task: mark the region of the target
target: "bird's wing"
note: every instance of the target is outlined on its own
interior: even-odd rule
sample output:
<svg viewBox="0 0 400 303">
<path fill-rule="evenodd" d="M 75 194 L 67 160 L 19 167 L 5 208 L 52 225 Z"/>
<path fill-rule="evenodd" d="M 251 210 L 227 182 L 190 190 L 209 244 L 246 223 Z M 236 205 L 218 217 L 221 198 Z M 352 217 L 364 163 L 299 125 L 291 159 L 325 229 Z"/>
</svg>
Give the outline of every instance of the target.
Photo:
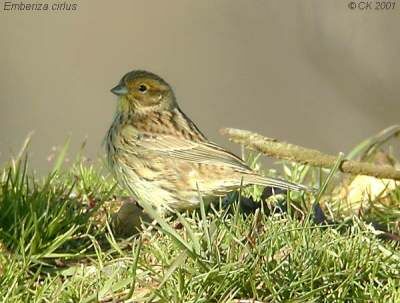
<svg viewBox="0 0 400 303">
<path fill-rule="evenodd" d="M 242 173 L 247 176 L 244 181 L 246 183 L 294 190 L 298 191 L 305 190 L 309 190 L 307 187 L 302 185 L 275 178 L 261 176 L 252 171 L 241 159 L 216 144 L 209 142 L 195 142 L 180 138 L 173 137 L 169 135 L 154 135 L 153 133 L 152 137 L 142 137 L 142 139 L 135 142 L 137 148 L 141 149 L 148 154 L 152 153 L 156 155 L 164 155 L 162 156 L 198 163 L 222 166 L 228 166 L 237 172 Z M 239 182 L 236 186 L 240 184 Z"/>
<path fill-rule="evenodd" d="M 292 183 L 287 181 L 274 178 L 260 176 L 254 172 L 239 158 L 216 144 L 206 141 L 194 141 L 181 137 L 173 136 L 169 134 L 151 133 L 142 132 L 138 134 L 137 130 L 129 125 L 124 131 L 130 132 L 125 134 L 125 152 L 131 152 L 135 154 L 139 153 L 143 153 L 147 155 L 162 156 L 192 162 L 220 166 L 227 166 L 231 168 L 235 171 L 247 175 L 247 183 L 281 188 L 295 190 L 310 190 L 305 186 Z"/>
<path fill-rule="evenodd" d="M 182 137 L 178 137 L 167 134 L 143 133 L 137 134 L 134 128 L 127 127 L 124 131 L 132 132 L 132 136 L 127 134 L 123 137 L 131 139 L 129 145 L 133 152 L 141 150 L 143 152 L 155 154 L 192 162 L 217 165 L 226 165 L 231 167 L 238 171 L 245 172 L 251 172 L 250 168 L 238 157 L 219 146 L 208 141 L 193 141 Z"/>
</svg>

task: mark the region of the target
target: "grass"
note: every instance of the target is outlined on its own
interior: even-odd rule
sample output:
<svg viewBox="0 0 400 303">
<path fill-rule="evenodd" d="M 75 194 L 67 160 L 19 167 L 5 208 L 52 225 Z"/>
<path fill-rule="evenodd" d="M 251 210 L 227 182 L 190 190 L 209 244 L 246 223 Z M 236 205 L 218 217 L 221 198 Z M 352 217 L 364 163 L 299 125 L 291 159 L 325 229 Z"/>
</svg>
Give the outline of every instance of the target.
<svg viewBox="0 0 400 303">
<path fill-rule="evenodd" d="M 47 177 L 39 178 L 29 171 L 28 160 L 22 152 L 16 161 L 4 164 L 0 181 L 0 297 L 3 302 L 243 302 L 251 299 L 262 302 L 400 302 L 400 252 L 396 243 L 379 239 L 375 230 L 365 221 L 372 218 L 392 232 L 399 232 L 400 189 L 390 195 L 390 204 L 368 212 L 365 218 L 334 213 L 336 224 L 314 224 L 312 206 L 316 198 L 324 201 L 324 208 L 328 209 L 335 196 L 329 188 L 337 174 L 295 165 L 284 165 L 285 176 L 293 181 L 305 181 L 324 189 L 324 195 L 301 195 L 293 192 L 284 202 L 270 202 L 249 215 L 243 214 L 235 202 L 243 196 L 261 196 L 258 188 L 245 189 L 240 195 L 230 195 L 227 208 L 201 206 L 198 212 L 177 214 L 175 219 L 160 219 L 159 227 L 129 238 L 122 238 L 113 232 L 111 216 L 117 207 L 117 198 L 125 194 L 102 167 L 102 163 L 92 163 L 81 157 L 68 169 L 60 168 L 65 154 L 64 149 L 55 163 L 55 167 Z M 278 206 L 284 204 L 287 211 L 274 211 L 274 205 Z M 258 160 L 250 156 L 247 161 L 256 167 Z M 173 227 L 178 223 L 183 227 L 179 229 Z"/>
</svg>

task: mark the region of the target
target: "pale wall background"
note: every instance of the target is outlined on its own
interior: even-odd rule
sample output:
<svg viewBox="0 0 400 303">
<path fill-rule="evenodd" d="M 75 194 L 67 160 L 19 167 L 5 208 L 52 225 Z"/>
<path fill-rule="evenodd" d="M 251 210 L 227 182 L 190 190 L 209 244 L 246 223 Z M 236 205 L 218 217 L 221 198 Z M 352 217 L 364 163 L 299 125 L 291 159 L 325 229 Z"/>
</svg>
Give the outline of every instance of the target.
<svg viewBox="0 0 400 303">
<path fill-rule="evenodd" d="M 5 12 L 1 0 L 0 21 L 0 161 L 4 160 L 17 151 L 30 130 L 35 130 L 31 152 L 34 168 L 47 168 L 46 159 L 53 146 L 62 144 L 68 135 L 72 135 L 72 151 L 76 151 L 83 138 L 88 137 L 87 154 L 93 158 L 102 154 L 101 141 L 111 121 L 116 98 L 108 91 L 126 71 L 139 68 L 150 70 L 161 75 L 174 86 L 182 108 L 212 140 L 234 149 L 239 150 L 218 134 L 219 127 L 230 126 L 257 131 L 269 136 L 334 153 L 347 151 L 361 140 L 387 126 L 399 122 L 400 100 L 400 4 L 392 11 L 370 11 L 350 10 L 344 0 L 327 1 L 237 0 L 168 0 L 150 1 L 126 0 L 122 1 L 96 0 L 76 1 L 79 9 L 75 12 Z"/>
</svg>

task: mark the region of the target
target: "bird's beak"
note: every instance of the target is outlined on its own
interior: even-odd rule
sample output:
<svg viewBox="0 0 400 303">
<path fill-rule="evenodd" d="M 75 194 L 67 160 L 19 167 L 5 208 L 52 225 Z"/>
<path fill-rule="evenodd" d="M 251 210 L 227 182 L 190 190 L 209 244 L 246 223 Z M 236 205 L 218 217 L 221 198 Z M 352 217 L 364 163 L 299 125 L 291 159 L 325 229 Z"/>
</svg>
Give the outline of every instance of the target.
<svg viewBox="0 0 400 303">
<path fill-rule="evenodd" d="M 118 96 L 122 96 L 127 94 L 128 92 L 128 90 L 126 86 L 122 84 L 118 84 L 118 85 L 111 89 L 111 92 L 116 95 Z"/>
</svg>

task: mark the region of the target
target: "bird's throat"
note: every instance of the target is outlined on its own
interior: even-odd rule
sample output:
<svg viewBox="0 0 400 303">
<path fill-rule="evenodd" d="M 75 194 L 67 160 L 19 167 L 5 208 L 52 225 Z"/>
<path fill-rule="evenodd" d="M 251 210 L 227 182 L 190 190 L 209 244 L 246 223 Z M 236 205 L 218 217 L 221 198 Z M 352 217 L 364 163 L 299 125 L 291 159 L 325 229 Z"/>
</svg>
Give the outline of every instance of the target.
<svg viewBox="0 0 400 303">
<path fill-rule="evenodd" d="M 119 97 L 117 110 L 121 113 L 128 113 L 133 110 L 131 102 L 125 97 L 127 96 L 122 96 L 120 97 Z"/>
</svg>

